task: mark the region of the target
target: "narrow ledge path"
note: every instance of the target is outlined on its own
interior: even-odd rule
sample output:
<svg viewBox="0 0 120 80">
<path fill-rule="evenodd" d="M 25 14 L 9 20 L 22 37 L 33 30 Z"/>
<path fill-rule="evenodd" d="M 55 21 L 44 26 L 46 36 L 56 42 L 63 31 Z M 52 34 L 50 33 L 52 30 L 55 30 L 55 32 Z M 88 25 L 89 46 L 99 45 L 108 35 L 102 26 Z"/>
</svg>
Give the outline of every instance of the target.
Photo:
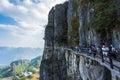
<svg viewBox="0 0 120 80">
<path fill-rule="evenodd" d="M 75 51 L 69 48 L 65 48 L 65 50 L 71 51 L 76 55 L 80 56 L 84 56 L 91 59 L 96 61 L 100 63 L 102 65 L 106 67 L 110 70 L 112 75 L 115 75 L 120 78 L 120 62 L 119 62 L 115 60 L 113 60 L 113 70 L 111 67 L 109 61 L 109 59 L 103 61 L 105 62 L 102 62 L 102 60 L 97 54 L 95 58 L 91 55 L 86 54 L 88 53 L 82 52 L 77 53 L 77 51 Z"/>
</svg>

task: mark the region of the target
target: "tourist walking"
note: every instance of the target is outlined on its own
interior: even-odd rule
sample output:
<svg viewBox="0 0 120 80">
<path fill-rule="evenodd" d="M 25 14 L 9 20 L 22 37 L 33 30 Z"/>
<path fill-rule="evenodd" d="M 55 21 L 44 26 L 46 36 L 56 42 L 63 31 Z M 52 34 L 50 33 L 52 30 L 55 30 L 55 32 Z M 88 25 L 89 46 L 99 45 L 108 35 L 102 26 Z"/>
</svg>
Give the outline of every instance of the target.
<svg viewBox="0 0 120 80">
<path fill-rule="evenodd" d="M 109 49 L 107 46 L 103 45 L 102 47 L 102 51 L 103 55 L 105 58 L 106 60 L 108 55 Z"/>
<path fill-rule="evenodd" d="M 100 46 L 98 46 L 97 49 L 97 54 L 101 56 L 102 50 Z"/>
</svg>

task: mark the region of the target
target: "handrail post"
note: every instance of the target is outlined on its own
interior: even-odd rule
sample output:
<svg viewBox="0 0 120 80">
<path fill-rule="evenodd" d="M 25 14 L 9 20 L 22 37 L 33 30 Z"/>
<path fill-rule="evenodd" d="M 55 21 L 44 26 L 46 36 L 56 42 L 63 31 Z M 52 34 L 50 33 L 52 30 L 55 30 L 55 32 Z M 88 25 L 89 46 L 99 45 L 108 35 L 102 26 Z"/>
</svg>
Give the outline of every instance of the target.
<svg viewBox="0 0 120 80">
<path fill-rule="evenodd" d="M 109 56 L 110 66 L 113 70 L 113 63 L 112 58 L 110 53 Z"/>
<path fill-rule="evenodd" d="M 102 62 L 104 62 L 104 59 L 102 51 L 101 54 Z"/>
</svg>

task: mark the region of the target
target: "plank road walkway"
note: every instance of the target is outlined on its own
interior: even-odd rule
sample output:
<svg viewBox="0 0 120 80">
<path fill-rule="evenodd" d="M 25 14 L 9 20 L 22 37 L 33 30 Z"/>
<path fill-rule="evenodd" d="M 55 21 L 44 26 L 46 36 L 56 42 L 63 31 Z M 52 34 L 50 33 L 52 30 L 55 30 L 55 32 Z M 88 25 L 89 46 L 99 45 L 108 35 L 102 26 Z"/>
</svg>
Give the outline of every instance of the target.
<svg viewBox="0 0 120 80">
<path fill-rule="evenodd" d="M 106 67 L 114 73 L 120 77 L 120 62 L 114 59 L 112 59 L 112 64 L 110 62 L 109 56 L 108 58 L 107 56 L 105 60 L 104 58 L 106 57 L 104 57 L 103 56 L 104 62 L 102 62 L 102 59 L 100 55 L 96 54 L 95 58 L 92 54 L 88 54 L 87 52 L 81 52 L 83 51 L 79 52 L 78 52 L 70 48 L 64 48 L 71 51 L 72 51 L 77 55 L 85 56 L 100 63 L 100 64 L 105 66 Z M 111 64 L 113 67 L 112 69 Z"/>
</svg>

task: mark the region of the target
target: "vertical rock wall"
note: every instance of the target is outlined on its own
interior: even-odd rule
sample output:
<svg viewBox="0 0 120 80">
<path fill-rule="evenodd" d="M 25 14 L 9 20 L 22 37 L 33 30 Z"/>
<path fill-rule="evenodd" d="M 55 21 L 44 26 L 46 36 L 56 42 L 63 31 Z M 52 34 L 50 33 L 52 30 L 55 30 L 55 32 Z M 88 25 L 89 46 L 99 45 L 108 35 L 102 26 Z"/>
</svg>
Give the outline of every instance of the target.
<svg viewBox="0 0 120 80">
<path fill-rule="evenodd" d="M 114 45 L 116 48 L 120 48 L 120 43 L 119 45 L 120 39 L 120 32 L 117 30 L 113 30 L 113 36 L 112 41 Z"/>
<path fill-rule="evenodd" d="M 105 67 L 99 64 L 99 63 L 84 56 L 79 56 L 74 54 L 74 52 L 68 51 L 66 51 L 64 47 L 65 45 L 76 46 L 86 43 L 87 45 L 91 44 L 95 44 L 97 46 L 101 44 L 101 34 L 94 29 L 92 25 L 88 25 L 88 24 L 93 16 L 93 14 L 94 8 L 92 3 L 88 0 L 84 0 L 82 1 L 87 1 L 82 3 L 80 2 L 83 0 L 70 0 L 69 1 L 63 4 L 61 4 L 57 5 L 50 10 L 48 18 L 48 23 L 45 30 L 45 35 L 44 40 L 45 38 L 45 44 L 43 56 L 40 68 L 40 80 L 78 80 L 78 78 L 81 80 L 118 80 L 114 78 L 111 78 L 111 72 Z M 120 48 L 120 42 L 119 44 L 120 38 L 120 34 L 119 30 L 115 29 L 114 28 L 111 35 L 113 44 L 117 47 Z M 119 9 L 118 11 L 118 18 L 119 16 Z M 115 6 L 119 6 L 118 4 Z M 118 1 L 120 0 L 115 0 Z"/>
<path fill-rule="evenodd" d="M 71 41 L 73 41 L 76 43 L 71 45 L 81 44 L 80 45 L 84 43 L 89 44 L 87 45 L 91 44 L 95 44 L 96 46 L 100 45 L 100 34 L 98 33 L 97 32 L 92 26 L 88 25 L 87 25 L 90 21 L 93 16 L 93 6 L 92 2 L 88 1 L 84 3 L 84 4 L 79 1 L 81 0 L 69 0 L 68 11 L 67 19 L 68 21 L 68 42 L 70 41 L 70 43 L 69 44 L 73 43 Z M 79 21 L 78 22 L 78 24 L 73 24 L 75 25 L 70 24 L 72 23 L 72 19 L 73 17 L 76 21 L 75 22 Z M 74 40 L 74 38 L 78 40 L 79 42 L 78 44 L 76 40 Z M 75 26 L 77 29 L 78 30 L 75 30 Z M 77 33 L 72 33 L 72 31 L 75 32 Z M 78 33 L 78 34 L 76 37 L 75 35 Z M 79 35 L 79 39 L 78 37 Z"/>
<path fill-rule="evenodd" d="M 46 26 L 45 33 L 45 44 L 43 56 L 40 68 L 40 80 L 65 80 L 67 75 L 66 70 L 67 70 L 66 67 L 65 54 L 64 56 L 65 51 L 64 50 L 61 46 L 63 44 L 67 43 L 67 16 L 64 14 L 67 14 L 67 1 L 66 3 L 57 5 L 51 9 L 50 13 L 49 14 L 48 21 L 48 25 Z"/>
<path fill-rule="evenodd" d="M 120 27 L 119 29 L 120 26 L 118 28 L 118 29 L 115 29 L 111 32 L 113 32 L 112 35 L 113 39 L 112 37 L 112 41 L 114 45 L 114 46 L 120 49 Z M 115 4 L 119 9 L 118 8 L 117 13 L 118 19 L 120 19 L 120 0 L 115 0 Z M 118 25 L 120 22 L 119 20 Z"/>
</svg>

